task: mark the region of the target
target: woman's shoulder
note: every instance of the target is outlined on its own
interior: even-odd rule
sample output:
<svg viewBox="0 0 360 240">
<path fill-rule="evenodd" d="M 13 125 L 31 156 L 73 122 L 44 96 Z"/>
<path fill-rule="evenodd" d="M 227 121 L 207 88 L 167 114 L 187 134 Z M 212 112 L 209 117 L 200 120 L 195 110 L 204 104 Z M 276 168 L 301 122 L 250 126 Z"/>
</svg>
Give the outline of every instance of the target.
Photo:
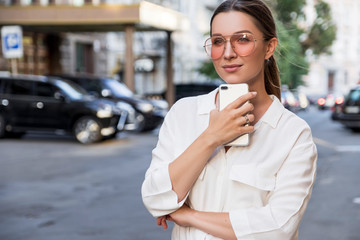
<svg viewBox="0 0 360 240">
<path fill-rule="evenodd" d="M 307 122 L 296 114 L 285 108 L 284 108 L 282 117 L 281 118 L 279 122 L 279 126 L 283 129 L 286 134 L 291 134 L 294 136 L 302 135 L 310 137 L 309 139 L 311 139 L 312 133 L 311 129 Z"/>
<path fill-rule="evenodd" d="M 299 126 L 300 127 L 309 128 L 309 126 L 305 120 L 297 115 L 297 114 L 285 108 L 284 107 L 283 113 L 284 117 L 283 121 L 287 121 L 287 122 L 291 123 L 291 125 Z"/>
<path fill-rule="evenodd" d="M 289 133 L 293 133 L 297 131 L 303 131 L 310 128 L 306 121 L 301 118 L 296 114 L 285 108 L 279 99 L 273 98 L 274 100 L 269 112 L 268 112 L 264 118 L 265 118 L 268 123 L 270 123 L 274 129 L 278 129 L 279 128 L 284 130 Z"/>
</svg>

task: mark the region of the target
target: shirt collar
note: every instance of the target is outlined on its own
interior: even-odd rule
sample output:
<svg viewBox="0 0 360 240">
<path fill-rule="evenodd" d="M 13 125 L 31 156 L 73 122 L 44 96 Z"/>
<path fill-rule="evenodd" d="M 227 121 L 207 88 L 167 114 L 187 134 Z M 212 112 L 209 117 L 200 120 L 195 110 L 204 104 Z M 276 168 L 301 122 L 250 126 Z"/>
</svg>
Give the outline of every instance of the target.
<svg viewBox="0 0 360 240">
<path fill-rule="evenodd" d="M 218 88 L 216 88 L 216 89 L 207 94 L 203 95 L 198 97 L 197 102 L 197 107 L 198 111 L 197 112 L 199 115 L 204 114 L 209 114 L 212 110 L 216 109 L 215 101 L 215 97 L 218 91 Z"/>
<path fill-rule="evenodd" d="M 268 109 L 257 124 L 256 125 L 263 123 L 265 123 L 269 124 L 272 128 L 276 128 L 279 121 L 283 113 L 284 109 L 283 105 L 281 103 L 277 97 L 273 95 L 270 95 L 270 96 L 273 101 L 269 108 Z"/>
</svg>

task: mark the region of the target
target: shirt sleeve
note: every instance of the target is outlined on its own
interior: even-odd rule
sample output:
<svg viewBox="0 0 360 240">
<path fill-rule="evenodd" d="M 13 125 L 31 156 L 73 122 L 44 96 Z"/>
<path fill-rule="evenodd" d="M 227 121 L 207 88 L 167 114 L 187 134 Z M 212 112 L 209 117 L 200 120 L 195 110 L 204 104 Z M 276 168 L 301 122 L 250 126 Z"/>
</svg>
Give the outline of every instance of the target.
<svg viewBox="0 0 360 240">
<path fill-rule="evenodd" d="M 176 115 L 174 109 L 176 106 L 174 105 L 165 118 L 159 133 L 159 139 L 156 147 L 152 152 L 152 160 L 150 166 L 146 172 L 144 181 L 142 185 L 142 198 L 145 206 L 154 217 L 163 216 L 175 211 L 183 205 L 186 199 L 178 203 L 178 195 L 173 191 L 169 171 L 169 164 L 175 159 L 174 142 L 175 137 L 173 132 L 174 128 L 170 125 L 176 121 Z"/>
<path fill-rule="evenodd" d="M 310 128 L 306 128 L 301 133 L 292 149 L 276 175 L 276 182 L 275 189 L 270 193 L 268 203 L 264 207 L 258 208 L 249 208 L 230 211 L 230 220 L 236 235 L 238 239 L 254 239 L 258 240 L 263 239 L 279 239 L 286 240 L 297 239 L 298 229 L 301 219 L 304 213 L 311 195 L 316 173 L 317 151 L 312 139 Z"/>
</svg>

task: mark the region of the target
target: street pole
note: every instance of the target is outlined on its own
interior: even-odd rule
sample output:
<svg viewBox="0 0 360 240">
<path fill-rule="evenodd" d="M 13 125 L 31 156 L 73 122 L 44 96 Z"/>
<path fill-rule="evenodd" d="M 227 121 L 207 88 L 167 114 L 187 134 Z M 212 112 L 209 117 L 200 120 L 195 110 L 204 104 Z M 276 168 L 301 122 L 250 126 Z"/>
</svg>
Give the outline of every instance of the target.
<svg viewBox="0 0 360 240">
<path fill-rule="evenodd" d="M 167 65 L 166 74 L 167 80 L 166 78 L 167 84 L 166 99 L 170 107 L 171 106 L 175 103 L 175 88 L 173 80 L 173 45 L 171 37 L 172 33 L 173 32 L 168 31 L 167 34 Z"/>
<path fill-rule="evenodd" d="M 14 58 L 12 58 L 11 61 L 11 70 L 12 74 L 17 75 L 18 74 L 17 67 L 17 60 Z"/>
</svg>

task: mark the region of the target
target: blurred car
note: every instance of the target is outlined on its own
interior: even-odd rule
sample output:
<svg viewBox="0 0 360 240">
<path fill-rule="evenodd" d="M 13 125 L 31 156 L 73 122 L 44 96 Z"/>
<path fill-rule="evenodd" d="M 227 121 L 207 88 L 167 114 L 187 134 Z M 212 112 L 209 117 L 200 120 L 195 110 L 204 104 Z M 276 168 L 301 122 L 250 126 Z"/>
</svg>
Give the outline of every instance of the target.
<svg viewBox="0 0 360 240">
<path fill-rule="evenodd" d="M 86 91 L 69 81 L 49 77 L 24 75 L 16 75 L 12 76 L 0 76 L 0 137 L 13 136 L 19 137 L 28 131 L 44 131 L 56 133 L 59 132 L 72 133 L 79 142 L 84 144 L 88 144 L 100 141 L 106 138 L 114 137 L 116 133 L 122 130 L 125 119 L 122 118 L 122 113 L 113 102 L 105 100 L 96 99 L 92 96 L 88 95 Z"/>
<path fill-rule="evenodd" d="M 209 93 L 219 87 L 221 83 L 222 84 L 226 82 L 219 80 L 220 81 L 213 80 L 215 81 L 201 82 L 181 83 L 175 84 L 175 101 L 177 101 L 182 98 L 187 97 L 196 96 Z M 165 99 L 166 92 L 162 92 L 158 93 L 150 93 L 145 96 L 149 99 Z"/>
<path fill-rule="evenodd" d="M 338 121 L 348 128 L 352 129 L 357 131 L 360 130 L 360 85 L 358 85 L 358 86 L 350 90 L 350 91 L 345 100 L 341 103 L 342 102 L 335 103 L 335 105 L 332 110 L 333 110 L 332 113 L 331 118 L 336 121 Z"/>
<path fill-rule="evenodd" d="M 326 95 L 328 96 L 318 98 L 317 103 L 320 110 L 330 109 L 335 106 L 336 102 L 338 104 L 343 102 L 344 100 L 344 98 L 342 94 L 334 93 L 330 94 Z"/>
<path fill-rule="evenodd" d="M 290 90 L 286 89 L 282 89 L 281 92 L 281 101 L 284 107 L 293 112 L 295 112 L 299 110 L 300 106 L 300 104 L 298 100 L 295 96 Z"/>
<path fill-rule="evenodd" d="M 92 76 L 88 75 L 63 74 L 55 76 L 69 80 L 79 85 L 89 93 L 98 97 L 110 99 L 116 103 L 119 108 L 124 109 L 128 112 L 127 122 L 125 124 L 125 130 L 137 131 L 139 132 L 152 130 L 158 127 L 162 122 L 168 110 L 168 103 L 164 100 L 152 100 L 141 98 L 136 96 L 128 89 L 126 85 L 112 78 Z"/>
<path fill-rule="evenodd" d="M 214 90 L 220 86 L 220 84 L 225 83 L 221 81 L 210 81 L 208 82 L 197 82 L 176 84 L 175 86 L 176 92 L 176 101 L 180 99 L 185 97 L 196 96 L 209 93 L 210 92 Z"/>
<path fill-rule="evenodd" d="M 300 92 L 297 91 L 293 92 L 295 98 L 298 103 L 297 111 L 306 110 L 307 110 L 310 105 L 310 101 L 307 95 L 303 92 Z"/>
</svg>

